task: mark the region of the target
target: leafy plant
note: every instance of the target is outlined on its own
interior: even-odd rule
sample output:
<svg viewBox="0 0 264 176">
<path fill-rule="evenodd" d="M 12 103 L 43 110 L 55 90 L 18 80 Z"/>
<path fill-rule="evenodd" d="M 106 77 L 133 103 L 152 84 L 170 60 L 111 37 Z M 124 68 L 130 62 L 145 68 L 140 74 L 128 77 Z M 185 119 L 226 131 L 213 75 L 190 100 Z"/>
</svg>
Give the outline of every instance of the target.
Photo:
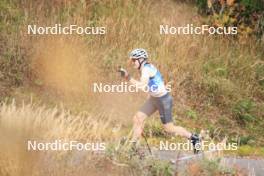
<svg viewBox="0 0 264 176">
<path fill-rule="evenodd" d="M 153 159 L 151 159 L 149 163 L 150 163 L 149 166 L 150 173 L 148 173 L 152 176 L 172 176 L 173 174 L 173 172 L 172 167 L 170 163 L 166 161 L 157 160 Z"/>
<path fill-rule="evenodd" d="M 221 163 L 221 158 L 217 158 L 215 159 L 210 160 L 208 159 L 204 159 L 198 163 L 194 163 L 190 165 L 189 166 L 188 171 L 188 175 L 203 175 L 207 176 L 218 175 L 226 175 L 235 176 L 236 174 L 236 170 L 228 167 L 223 166 Z"/>
<path fill-rule="evenodd" d="M 192 119 L 197 120 L 198 117 L 196 111 L 192 110 L 187 110 L 186 114 L 187 116 L 188 117 Z"/>
<path fill-rule="evenodd" d="M 254 102 L 250 100 L 246 99 L 239 101 L 235 106 L 233 110 L 234 113 L 238 120 L 244 124 L 247 122 L 251 122 L 255 120 L 255 116 L 251 114 L 253 113 L 252 112 L 255 106 Z"/>
<path fill-rule="evenodd" d="M 239 145 L 247 145 L 250 141 L 251 140 L 254 138 L 250 136 L 241 136 L 239 139 Z"/>
<path fill-rule="evenodd" d="M 256 74 L 256 78 L 258 81 L 258 82 L 262 87 L 263 89 L 264 87 L 264 64 L 258 64 L 256 67 L 256 72 L 255 70 Z"/>
<path fill-rule="evenodd" d="M 201 13 L 206 13 L 207 11 L 207 6 L 208 8 L 207 4 L 207 0 L 197 0 L 196 2 L 197 8 L 198 6 L 198 11 Z"/>
<path fill-rule="evenodd" d="M 253 33 L 259 36 L 263 35 L 264 28 L 263 26 L 264 4 L 262 0 L 226 0 L 228 1 L 218 0 L 215 1 L 211 0 L 198 0 L 196 4 L 198 8 L 198 11 L 205 14 L 205 13 L 210 15 L 209 17 L 212 25 L 219 26 L 234 26 L 238 27 L 239 34 L 244 35 L 248 35 Z"/>
</svg>

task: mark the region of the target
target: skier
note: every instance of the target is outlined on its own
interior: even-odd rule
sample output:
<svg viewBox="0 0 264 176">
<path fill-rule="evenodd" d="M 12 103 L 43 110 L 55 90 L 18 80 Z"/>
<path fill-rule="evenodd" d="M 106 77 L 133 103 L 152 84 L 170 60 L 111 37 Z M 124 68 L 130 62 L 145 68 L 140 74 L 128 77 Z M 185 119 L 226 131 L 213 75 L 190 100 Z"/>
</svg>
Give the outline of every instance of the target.
<svg viewBox="0 0 264 176">
<path fill-rule="evenodd" d="M 135 146 L 142 134 L 144 126 L 144 120 L 158 110 L 159 111 L 160 119 L 166 132 L 181 136 L 190 139 L 194 147 L 194 152 L 196 153 L 199 151 L 195 150 L 195 144 L 200 143 L 200 139 L 197 134 L 193 134 L 184 128 L 180 126 L 174 126 L 172 116 L 173 98 L 167 90 L 164 83 L 162 75 L 156 67 L 148 61 L 148 55 L 145 49 L 139 48 L 133 50 L 132 50 L 129 56 L 129 61 L 134 68 L 139 70 L 141 76 L 139 81 L 131 77 L 131 76 L 126 69 L 120 67 L 119 71 L 124 79 L 130 83 L 141 89 L 146 90 L 146 86 L 148 91 L 149 95 L 148 99 L 146 101 L 140 109 L 136 113 L 133 118 L 133 134 L 131 142 Z"/>
</svg>

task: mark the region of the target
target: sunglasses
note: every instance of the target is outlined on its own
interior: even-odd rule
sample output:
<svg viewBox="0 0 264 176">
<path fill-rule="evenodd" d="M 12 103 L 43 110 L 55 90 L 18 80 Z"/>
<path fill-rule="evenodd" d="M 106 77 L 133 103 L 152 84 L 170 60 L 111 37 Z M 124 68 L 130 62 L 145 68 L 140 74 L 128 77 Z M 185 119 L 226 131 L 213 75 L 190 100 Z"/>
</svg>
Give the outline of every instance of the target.
<svg viewBox="0 0 264 176">
<path fill-rule="evenodd" d="M 139 59 L 132 59 L 132 62 L 134 63 Z"/>
</svg>

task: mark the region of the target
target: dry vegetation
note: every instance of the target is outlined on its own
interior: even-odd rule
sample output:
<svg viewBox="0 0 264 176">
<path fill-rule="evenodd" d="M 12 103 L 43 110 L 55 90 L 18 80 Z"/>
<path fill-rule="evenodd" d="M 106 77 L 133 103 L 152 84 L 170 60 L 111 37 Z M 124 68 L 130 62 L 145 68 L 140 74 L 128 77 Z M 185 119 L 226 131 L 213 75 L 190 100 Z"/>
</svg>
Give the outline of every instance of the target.
<svg viewBox="0 0 264 176">
<path fill-rule="evenodd" d="M 113 165 L 100 155 L 87 151 L 79 151 L 75 150 L 69 151 L 28 151 L 28 141 L 49 142 L 53 142 L 57 140 L 68 142 L 72 140 L 84 143 L 101 142 L 108 142 L 115 139 L 117 137 L 112 130 L 111 120 L 109 116 L 98 115 L 96 116 L 85 113 L 74 115 L 61 107 L 48 108 L 50 109 L 31 104 L 17 106 L 14 101 L 11 104 L 1 103 L 0 108 L 0 130 L 1 134 L 0 141 L 0 175 L 10 175 L 14 176 L 25 175 L 63 175 L 71 173 L 75 173 L 72 175 L 100 175 L 107 170 L 112 170 L 114 175 L 123 171 L 115 169 Z M 101 170 L 96 169 L 98 163 L 102 166 Z"/>
<path fill-rule="evenodd" d="M 157 1 L 130 1 L 126 0 L 100 1 L 54 1 L 2 0 L 0 4 L 0 42 L 0 100 L 15 97 L 17 102 L 29 101 L 32 95 L 34 100 L 53 108 L 49 109 L 30 104 L 2 103 L 0 111 L 0 133 L 6 135 L 1 135 L 0 164 L 1 172 L 7 175 L 30 175 L 38 174 L 42 161 L 39 153 L 29 154 L 23 150 L 24 141 L 29 138 L 46 139 L 62 138 L 75 140 L 112 139 L 111 129 L 115 126 L 130 127 L 132 122 L 131 117 L 143 100 L 130 94 L 95 94 L 90 91 L 92 82 L 119 83 L 120 79 L 115 71 L 117 65 L 125 65 L 128 52 L 135 47 L 143 47 L 149 51 L 151 60 L 159 67 L 164 76 L 166 81 L 173 81 L 173 91 L 175 106 L 175 115 L 177 123 L 185 125 L 192 130 L 204 128 L 214 131 L 216 127 L 221 128 L 224 134 L 230 134 L 231 138 L 241 137 L 242 144 L 263 145 L 264 105 L 264 62 L 263 43 L 253 37 L 240 40 L 240 36 L 235 37 L 215 36 L 189 36 L 185 35 L 177 36 L 164 36 L 159 34 L 159 24 L 171 24 L 178 26 L 192 23 L 198 25 L 204 21 L 198 14 L 194 5 L 169 0 Z M 107 34 L 100 36 L 53 36 L 31 36 L 26 34 L 27 24 L 37 24 L 41 26 L 49 26 L 57 23 L 64 25 L 75 24 L 86 26 L 107 26 Z M 62 172 L 54 174 L 62 175 L 67 172 L 61 160 L 58 167 L 63 168 Z M 62 102 L 66 108 L 62 109 L 52 107 Z M 161 127 L 153 129 L 159 134 Z M 81 175 L 84 171 L 85 163 L 80 170 Z M 70 109 L 73 113 L 69 113 L 66 109 Z M 82 115 L 83 111 L 90 112 Z M 43 167 L 43 172 L 48 170 Z"/>
</svg>

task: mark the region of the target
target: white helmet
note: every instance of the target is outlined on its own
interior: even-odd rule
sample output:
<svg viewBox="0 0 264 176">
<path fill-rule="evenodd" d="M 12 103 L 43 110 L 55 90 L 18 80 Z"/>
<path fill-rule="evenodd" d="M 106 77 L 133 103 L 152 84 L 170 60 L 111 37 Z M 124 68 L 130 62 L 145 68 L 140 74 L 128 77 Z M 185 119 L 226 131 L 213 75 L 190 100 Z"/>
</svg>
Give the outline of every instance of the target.
<svg viewBox="0 0 264 176">
<path fill-rule="evenodd" d="M 143 58 L 145 61 L 148 57 L 148 55 L 146 50 L 142 48 L 136 48 L 138 49 L 133 49 L 135 50 L 131 51 L 130 56 L 129 54 L 130 59 L 138 59 Z"/>
</svg>

